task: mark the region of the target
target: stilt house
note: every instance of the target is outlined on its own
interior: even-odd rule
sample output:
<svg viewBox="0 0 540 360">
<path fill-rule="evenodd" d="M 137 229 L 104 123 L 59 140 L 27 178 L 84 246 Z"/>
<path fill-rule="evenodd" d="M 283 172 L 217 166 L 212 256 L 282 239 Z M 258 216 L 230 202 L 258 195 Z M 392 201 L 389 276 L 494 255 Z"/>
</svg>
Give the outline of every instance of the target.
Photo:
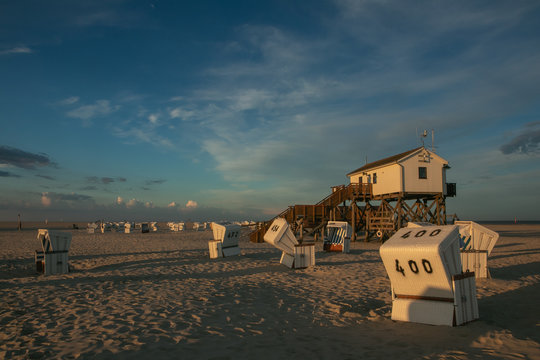
<svg viewBox="0 0 540 360">
<path fill-rule="evenodd" d="M 422 146 L 405 152 L 369 163 L 347 174 L 349 185 L 332 186 L 332 193 L 313 205 L 296 204 L 289 207 L 271 220 L 258 225 L 257 229 L 249 235 L 252 242 L 261 242 L 265 233 L 274 219 L 282 217 L 290 224 L 294 233 L 299 232 L 301 238 L 304 233 L 313 234 L 322 230 L 329 221 L 345 221 L 352 226 L 351 241 L 355 240 L 357 235 L 362 233 L 366 241 L 374 237 L 383 241 L 410 222 L 422 222 L 440 225 L 447 224 L 446 207 L 446 197 L 456 196 L 456 183 L 446 183 L 446 172 L 449 168 L 448 161 Z"/>
<path fill-rule="evenodd" d="M 351 184 L 360 184 L 364 183 L 371 184 L 372 191 L 372 195 L 375 196 L 404 193 L 411 194 L 425 194 L 440 193 L 450 196 L 454 195 L 456 189 L 448 189 L 446 181 L 446 170 L 450 168 L 447 161 L 433 152 L 423 147 L 419 147 L 409 151 L 369 163 L 347 174 Z"/>
</svg>

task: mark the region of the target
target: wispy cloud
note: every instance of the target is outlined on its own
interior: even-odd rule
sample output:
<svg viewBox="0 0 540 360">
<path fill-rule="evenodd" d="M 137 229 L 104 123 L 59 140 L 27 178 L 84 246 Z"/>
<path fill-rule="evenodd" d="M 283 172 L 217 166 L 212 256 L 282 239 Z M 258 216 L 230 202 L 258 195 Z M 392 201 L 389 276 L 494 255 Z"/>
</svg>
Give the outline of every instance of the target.
<svg viewBox="0 0 540 360">
<path fill-rule="evenodd" d="M 48 180 L 57 180 L 54 177 L 46 175 L 40 174 L 36 174 L 36 177 L 38 177 Z"/>
<path fill-rule="evenodd" d="M 113 178 L 107 177 L 103 177 L 102 179 L 101 177 L 101 182 L 106 185 L 107 184 L 111 183 L 115 181 Z"/>
<path fill-rule="evenodd" d="M 126 178 L 122 177 L 115 177 L 117 178 L 109 177 L 104 177 L 90 176 L 85 179 L 90 183 L 97 184 L 95 183 L 100 183 L 106 185 L 116 182 L 126 182 L 127 180 Z"/>
<path fill-rule="evenodd" d="M 17 167 L 27 169 L 34 169 L 37 167 L 50 166 L 54 167 L 57 165 L 53 162 L 52 162 L 47 154 L 39 153 L 32 153 L 19 149 L 12 147 L 2 145 L 0 148 L 0 165 L 3 164 Z"/>
<path fill-rule="evenodd" d="M 149 180 L 145 181 L 145 185 L 149 186 L 152 185 L 162 184 L 163 183 L 167 181 L 164 179 L 155 179 L 153 180 Z"/>
<path fill-rule="evenodd" d="M 375 1 L 337 1 L 337 17 L 325 19 L 328 30 L 322 37 L 306 37 L 288 30 L 254 25 L 239 27 L 236 38 L 221 49 L 225 60 L 204 72 L 212 81 L 212 87 L 198 89 L 177 99 L 179 105 L 168 112 L 171 118 L 191 121 L 200 127 L 200 146 L 216 161 L 216 169 L 230 182 L 266 181 L 276 188 L 288 184 L 300 191 L 307 185 L 315 188 L 346 182 L 345 173 L 363 163 L 366 155 L 373 159 L 391 155 L 416 146 L 415 128 L 435 128 L 445 142 L 460 140 L 455 134 L 455 128 L 481 129 L 494 120 L 510 116 L 517 110 L 535 104 L 540 74 L 540 51 L 531 45 L 534 41 L 524 38 L 509 46 L 506 30 L 519 25 L 530 4 L 511 8 L 499 3 L 495 8 L 486 10 L 469 3 L 465 12 L 452 5 L 451 10 Z M 530 151 L 538 141 L 530 134 L 527 141 L 524 137 L 515 140 Z M 501 51 L 501 41 L 505 41 L 512 51 Z M 471 34 L 465 39 L 460 37 L 461 32 Z"/>
<path fill-rule="evenodd" d="M 71 193 L 43 192 L 41 195 L 41 204 L 46 207 L 50 207 L 56 205 L 61 205 L 70 207 L 79 206 L 84 203 L 94 203 L 94 199 L 90 196 L 82 194 Z"/>
<path fill-rule="evenodd" d="M 72 105 L 78 102 L 81 99 L 77 96 L 73 96 L 71 97 L 70 97 L 63 99 L 59 101 L 58 102 L 59 105 L 66 106 Z"/>
<path fill-rule="evenodd" d="M 60 18 L 69 24 L 79 27 L 112 27 L 129 28 L 141 23 L 143 13 L 137 11 L 125 6 L 125 1 L 110 1 L 106 3 L 97 2 L 87 3 L 70 2 L 66 4 L 62 4 L 62 8 L 63 12 Z"/>
<path fill-rule="evenodd" d="M 97 100 L 95 104 L 89 105 L 84 105 L 72 110 L 68 111 L 66 115 L 69 117 L 76 118 L 83 120 L 83 126 L 88 127 L 93 124 L 92 119 L 96 117 L 108 115 L 120 109 L 120 105 L 111 105 L 110 100 Z"/>
<path fill-rule="evenodd" d="M 155 130 L 155 129 L 142 126 L 140 127 L 134 126 L 130 124 L 132 127 L 125 128 L 117 127 L 113 127 L 113 134 L 120 138 L 126 139 L 126 143 L 140 142 L 147 143 L 162 149 L 174 149 L 175 147 L 171 140 L 166 137 L 159 134 Z"/>
<path fill-rule="evenodd" d="M 20 175 L 9 172 L 8 171 L 4 171 L 0 170 L 0 177 L 11 177 L 20 178 Z"/>
<path fill-rule="evenodd" d="M 24 46 L 19 46 L 17 47 L 16 47 L 0 51 L 0 55 L 5 55 L 24 54 L 29 54 L 33 52 L 33 50 L 28 47 Z"/>
<path fill-rule="evenodd" d="M 125 204 L 125 207 L 129 209 L 140 208 L 152 209 L 156 207 L 155 206 L 152 201 L 142 201 L 135 198 L 133 198 L 126 202 L 120 201 L 118 200 L 122 198 L 117 198 L 117 205 L 121 205 Z"/>
<path fill-rule="evenodd" d="M 521 154 L 536 154 L 536 155 L 540 154 L 540 121 L 537 122 L 529 123 L 522 129 L 518 135 L 514 136 L 511 140 L 504 144 L 500 147 L 500 151 L 504 154 L 510 154 L 514 153 Z"/>
<path fill-rule="evenodd" d="M 186 121 L 184 120 L 188 120 L 191 118 L 195 115 L 194 111 L 187 110 L 182 108 L 183 107 L 176 107 L 176 108 L 169 110 L 169 115 L 171 119 L 179 118 L 180 119 Z"/>
<path fill-rule="evenodd" d="M 150 114 L 148 117 L 149 122 L 153 125 L 156 125 L 158 121 L 159 115 L 157 114 Z"/>
</svg>

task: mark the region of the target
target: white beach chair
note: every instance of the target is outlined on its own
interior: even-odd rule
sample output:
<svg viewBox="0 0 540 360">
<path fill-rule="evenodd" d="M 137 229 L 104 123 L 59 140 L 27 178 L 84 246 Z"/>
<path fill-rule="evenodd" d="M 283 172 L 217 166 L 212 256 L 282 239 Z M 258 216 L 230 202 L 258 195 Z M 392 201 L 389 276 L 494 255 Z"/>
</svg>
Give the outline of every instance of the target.
<svg viewBox="0 0 540 360">
<path fill-rule="evenodd" d="M 459 227 L 459 231 L 461 238 L 461 256 L 463 271 L 474 271 L 477 278 L 486 278 L 490 277 L 490 274 L 488 266 L 488 257 L 493 249 L 499 237 L 498 233 L 472 221 L 455 221 L 454 224 Z"/>
<path fill-rule="evenodd" d="M 37 271 L 46 275 L 59 274 L 63 274 L 69 272 L 68 257 L 68 252 L 71 244 L 72 234 L 68 232 L 56 231 L 45 229 L 39 229 L 37 238 L 40 242 L 42 247 L 42 251 L 35 250 L 35 257 L 36 269 Z"/>
<path fill-rule="evenodd" d="M 92 234 L 94 234 L 98 226 L 96 223 L 88 223 L 87 226 L 87 233 Z"/>
<path fill-rule="evenodd" d="M 479 318 L 476 294 L 476 285 L 474 272 L 462 272 L 459 244 L 460 240 L 458 226 L 449 226 L 431 226 L 412 228 L 403 228 L 398 231 L 380 247 L 380 255 L 391 282 L 392 296 L 392 319 L 397 320 L 439 325 L 457 326 Z"/>
<path fill-rule="evenodd" d="M 286 220 L 282 218 L 276 218 L 264 236 L 264 241 L 272 245 L 282 251 L 280 263 L 290 268 L 306 268 L 315 265 L 315 251 L 314 244 L 299 244 L 290 227 Z"/>
<path fill-rule="evenodd" d="M 131 222 L 126 222 L 124 225 L 124 233 L 131 233 L 135 228 L 135 223 Z"/>
<path fill-rule="evenodd" d="M 209 241 L 210 258 L 216 258 L 234 256 L 240 254 L 240 249 L 238 243 L 239 240 L 241 227 L 234 224 L 212 223 L 213 240 Z"/>
</svg>

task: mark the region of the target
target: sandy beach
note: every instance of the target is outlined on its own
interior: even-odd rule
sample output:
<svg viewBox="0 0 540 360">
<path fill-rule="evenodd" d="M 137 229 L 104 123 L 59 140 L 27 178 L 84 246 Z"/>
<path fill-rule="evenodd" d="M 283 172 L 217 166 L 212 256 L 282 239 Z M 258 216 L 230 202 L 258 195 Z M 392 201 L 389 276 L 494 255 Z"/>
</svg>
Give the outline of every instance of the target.
<svg viewBox="0 0 540 360">
<path fill-rule="evenodd" d="M 246 231 L 240 242 L 241 256 L 213 260 L 209 258 L 207 242 L 213 237 L 211 231 L 197 232 L 119 233 L 87 234 L 85 230 L 71 230 L 73 237 L 70 253 L 71 273 L 62 275 L 45 276 L 36 274 L 33 251 L 40 248 L 35 230 L 0 230 L 0 358 L 13 359 L 147 359 L 183 358 L 188 359 L 448 359 L 540 359 L 540 225 L 487 225 L 502 235 L 489 259 L 492 278 L 479 280 L 477 284 L 480 319 L 460 327 L 435 326 L 392 321 L 390 284 L 378 252 L 380 243 L 352 242 L 350 254 L 322 252 L 322 243 L 316 243 L 317 266 L 302 270 L 291 270 L 279 264 L 280 251 L 267 244 L 249 243 Z"/>
</svg>

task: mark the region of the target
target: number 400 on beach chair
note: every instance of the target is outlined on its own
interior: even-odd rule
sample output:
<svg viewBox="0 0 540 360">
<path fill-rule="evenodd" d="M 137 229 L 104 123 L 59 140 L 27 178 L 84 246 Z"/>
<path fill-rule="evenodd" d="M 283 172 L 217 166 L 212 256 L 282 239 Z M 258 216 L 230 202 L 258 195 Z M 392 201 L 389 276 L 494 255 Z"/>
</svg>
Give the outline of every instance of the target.
<svg viewBox="0 0 540 360">
<path fill-rule="evenodd" d="M 430 226 L 400 229 L 380 247 L 380 254 L 391 283 L 392 297 L 392 319 L 436 325 L 444 325 L 455 326 L 469 322 L 479 317 L 476 293 L 476 285 L 474 272 L 462 272 L 460 253 L 460 239 L 458 226 Z"/>
</svg>

